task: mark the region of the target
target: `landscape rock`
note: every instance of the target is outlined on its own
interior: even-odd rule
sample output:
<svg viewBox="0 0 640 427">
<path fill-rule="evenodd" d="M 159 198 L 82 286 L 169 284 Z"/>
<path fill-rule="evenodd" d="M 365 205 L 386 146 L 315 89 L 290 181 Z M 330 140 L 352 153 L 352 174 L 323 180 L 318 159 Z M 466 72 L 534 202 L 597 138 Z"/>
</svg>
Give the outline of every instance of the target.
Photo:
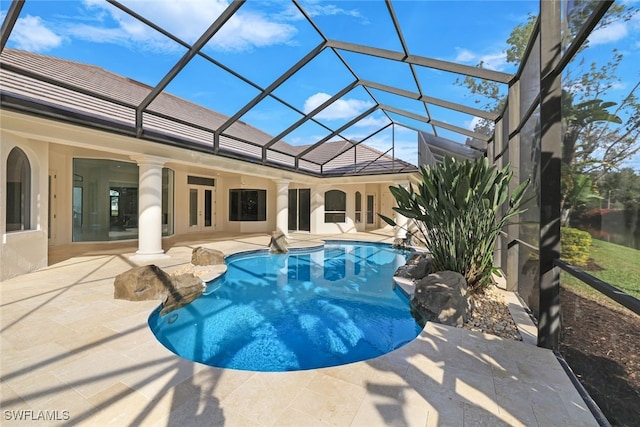
<svg viewBox="0 0 640 427">
<path fill-rule="evenodd" d="M 414 253 L 407 261 L 404 265 L 399 267 L 394 274 L 394 276 L 418 280 L 433 272 L 431 267 L 433 262 L 432 258 L 429 254 L 419 253 Z"/>
<path fill-rule="evenodd" d="M 181 275 L 172 276 L 172 285 L 166 298 L 163 303 L 163 307 L 160 312 L 162 316 L 191 302 L 200 296 L 204 291 L 206 287 L 200 278 L 192 274 L 179 274 Z"/>
<path fill-rule="evenodd" d="M 169 289 L 173 286 L 171 277 L 161 269 L 155 265 L 146 265 L 133 268 L 116 276 L 114 284 L 114 298 L 132 301 L 157 300 L 164 300 L 169 293 Z"/>
<path fill-rule="evenodd" d="M 269 244 L 270 249 L 270 253 L 274 254 L 278 253 L 282 254 L 288 252 L 288 242 L 284 233 L 280 230 L 272 231 L 271 240 Z"/>
<path fill-rule="evenodd" d="M 192 274 L 198 277 L 205 283 L 209 282 L 217 278 L 226 272 L 227 268 L 226 264 L 196 266 L 192 264 L 186 264 L 169 273 L 173 276 L 184 274 Z"/>
<path fill-rule="evenodd" d="M 201 247 L 193 249 L 192 253 L 191 264 L 196 266 L 215 265 L 224 264 L 224 253 L 219 250 Z"/>
<path fill-rule="evenodd" d="M 462 327 L 466 321 L 472 308 L 472 301 L 467 291 L 467 283 L 463 276 L 459 273 L 451 271 L 444 271 L 430 274 L 416 282 L 416 286 L 414 296 L 410 303 L 413 314 L 421 324 L 431 321 L 451 326 Z"/>
<path fill-rule="evenodd" d="M 395 249 L 401 249 L 408 250 L 412 248 L 413 244 L 413 237 L 411 233 L 407 232 L 405 237 L 403 238 L 395 238 L 391 246 Z"/>
<path fill-rule="evenodd" d="M 473 301 L 473 308 L 466 323 L 462 327 L 469 330 L 492 334 L 504 338 L 522 341 L 522 337 L 506 303 L 501 295 L 498 286 L 492 285 L 480 292 L 476 292 L 472 295 Z"/>
<path fill-rule="evenodd" d="M 225 272 L 227 268 L 224 259 L 224 254 L 218 250 L 200 247 L 193 249 L 191 264 L 185 265 L 170 274 L 155 265 L 150 265 L 135 267 L 117 276 L 114 283 L 114 298 L 132 301 L 155 300 L 161 300 L 163 307 L 160 314 L 165 314 L 189 303 L 199 297 L 206 290 L 206 283 L 218 277 Z"/>
</svg>

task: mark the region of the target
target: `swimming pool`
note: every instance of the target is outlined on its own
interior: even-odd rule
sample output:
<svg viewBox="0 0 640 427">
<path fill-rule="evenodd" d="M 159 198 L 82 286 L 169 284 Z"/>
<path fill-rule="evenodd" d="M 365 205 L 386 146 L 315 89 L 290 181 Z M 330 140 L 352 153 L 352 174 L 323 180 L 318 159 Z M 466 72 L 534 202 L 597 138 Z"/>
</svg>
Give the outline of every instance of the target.
<svg viewBox="0 0 640 427">
<path fill-rule="evenodd" d="M 413 340 L 422 329 L 411 316 L 408 301 L 399 291 L 392 289 L 392 277 L 396 269 L 406 261 L 406 253 L 383 244 L 332 241 L 319 248 L 308 250 L 293 250 L 286 254 L 274 254 L 264 251 L 233 255 L 226 258 L 228 270 L 224 275 L 209 283 L 205 294 L 191 303 L 164 316 L 159 315 L 160 306 L 150 315 L 149 324 L 157 339 L 171 351 L 187 359 L 218 367 L 256 371 L 281 371 L 302 370 L 339 365 L 373 358 L 389 352 Z"/>
</svg>

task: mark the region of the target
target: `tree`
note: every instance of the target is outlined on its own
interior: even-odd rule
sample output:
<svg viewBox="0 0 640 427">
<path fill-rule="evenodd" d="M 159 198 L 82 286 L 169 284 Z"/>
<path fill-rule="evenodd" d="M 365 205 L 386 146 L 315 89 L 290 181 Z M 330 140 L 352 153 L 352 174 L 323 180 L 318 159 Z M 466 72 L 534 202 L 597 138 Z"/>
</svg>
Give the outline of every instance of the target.
<svg viewBox="0 0 640 427">
<path fill-rule="evenodd" d="M 602 180 L 598 188 L 599 192 L 604 200 L 606 200 L 606 208 L 615 208 L 631 209 L 637 206 L 640 199 L 640 175 L 630 168 L 624 168 L 617 172 L 613 172 L 605 176 Z"/>
<path fill-rule="evenodd" d="M 584 176 L 589 175 L 593 189 L 601 179 L 613 170 L 620 168 L 624 160 L 640 152 L 640 102 L 636 93 L 640 85 L 640 81 L 633 86 L 626 96 L 619 103 L 608 100 L 610 90 L 620 83 L 617 71 L 624 55 L 613 48 L 611 59 L 604 64 L 586 63 L 583 58 L 574 69 L 568 67 L 563 77 L 562 113 L 565 132 L 563 140 L 562 218 L 568 222 L 570 210 L 579 204 L 585 192 L 576 190 L 585 184 Z M 485 102 L 485 108 L 501 112 L 504 101 L 500 96 L 498 83 L 467 77 L 457 83 L 468 88 L 477 103 Z M 513 29 L 507 41 L 508 47 L 505 51 L 507 63 L 518 63 L 522 58 L 536 25 L 536 17 L 529 15 L 526 21 Z M 567 27 L 563 34 L 563 45 L 568 46 L 592 12 L 598 2 L 576 1 L 568 12 Z M 595 29 L 602 29 L 614 23 L 630 20 L 639 10 L 627 3 L 612 5 Z M 478 127 L 478 132 L 492 132 L 492 123 L 481 122 Z M 590 45 L 588 40 L 579 48 L 578 55 Z M 479 63 L 478 67 L 482 68 L 485 64 Z"/>
</svg>

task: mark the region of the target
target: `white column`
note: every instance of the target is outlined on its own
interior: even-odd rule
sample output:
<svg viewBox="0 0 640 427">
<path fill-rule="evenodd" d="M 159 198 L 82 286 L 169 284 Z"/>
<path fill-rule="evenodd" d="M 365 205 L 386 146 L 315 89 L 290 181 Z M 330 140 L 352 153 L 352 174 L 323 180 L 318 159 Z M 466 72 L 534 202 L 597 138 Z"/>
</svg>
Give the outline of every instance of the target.
<svg viewBox="0 0 640 427">
<path fill-rule="evenodd" d="M 395 211 L 394 212 L 394 220 L 396 224 L 395 231 L 395 238 L 399 238 L 404 239 L 407 233 L 406 231 L 408 223 L 408 219 L 404 216 Z M 408 182 L 399 182 L 395 185 L 408 188 L 409 184 Z"/>
<path fill-rule="evenodd" d="M 276 183 L 277 187 L 276 210 L 276 229 L 282 231 L 286 235 L 288 235 L 288 195 L 289 185 L 290 181 L 286 180 L 277 180 Z"/>
<path fill-rule="evenodd" d="M 162 248 L 162 168 L 166 160 L 164 159 L 152 156 L 132 156 L 132 159 L 136 161 L 139 167 L 138 208 L 138 249 L 135 255 L 131 257 L 132 260 L 142 262 L 168 257 L 164 252 Z"/>
</svg>

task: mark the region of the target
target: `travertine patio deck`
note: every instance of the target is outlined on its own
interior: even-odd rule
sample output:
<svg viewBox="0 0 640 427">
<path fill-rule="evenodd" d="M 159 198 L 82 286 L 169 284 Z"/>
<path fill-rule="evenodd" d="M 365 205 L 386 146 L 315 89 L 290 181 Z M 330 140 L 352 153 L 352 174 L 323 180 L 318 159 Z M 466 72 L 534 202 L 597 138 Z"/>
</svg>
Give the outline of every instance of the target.
<svg viewBox="0 0 640 427">
<path fill-rule="evenodd" d="M 0 283 L 1 331 L 0 337 L 2 425 L 45 425 L 258 426 L 378 426 L 401 425 L 432 426 L 594 426 L 598 425 L 553 354 L 532 345 L 430 323 L 411 344 L 380 358 L 338 367 L 297 372 L 259 373 L 212 368 L 178 358 L 157 342 L 147 326 L 147 317 L 159 302 L 128 302 L 113 299 L 113 277 L 135 265 L 128 258 L 133 252 L 127 247 L 67 259 L 45 269 Z M 267 246 L 269 235 L 209 238 L 204 246 L 216 247 L 226 253 Z M 168 271 L 189 262 L 192 249 L 203 242 L 182 242 L 167 249 L 170 257 L 155 263 Z M 384 233 L 363 233 L 333 237 L 388 241 Z M 299 234 L 291 237 L 299 245 L 315 238 Z M 42 417 L 59 419 L 42 422 Z M 19 417 L 28 418 L 28 422 L 15 420 Z"/>
</svg>

